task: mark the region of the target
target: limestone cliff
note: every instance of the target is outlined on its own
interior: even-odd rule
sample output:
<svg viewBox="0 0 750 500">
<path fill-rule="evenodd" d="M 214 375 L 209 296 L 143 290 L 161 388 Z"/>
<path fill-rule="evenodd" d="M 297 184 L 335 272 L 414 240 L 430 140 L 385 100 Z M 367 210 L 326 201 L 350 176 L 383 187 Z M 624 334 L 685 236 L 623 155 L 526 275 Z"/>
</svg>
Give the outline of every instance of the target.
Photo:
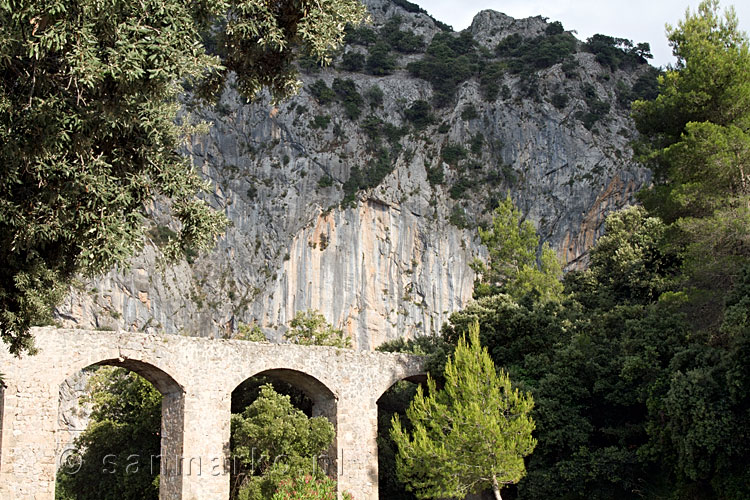
<svg viewBox="0 0 750 500">
<path fill-rule="evenodd" d="M 414 64 L 430 56 L 430 42 L 436 34 L 457 38 L 462 34 L 447 34 L 424 12 L 410 12 L 387 0 L 370 0 L 373 23 L 340 52 L 331 69 L 304 64 L 302 93 L 274 107 L 265 96 L 250 104 L 229 85 L 216 107 L 190 110 L 213 125 L 208 135 L 194 138 L 187 153 L 213 186 L 211 204 L 226 212 L 233 224 L 211 253 L 168 266 L 161 258 L 160 243 L 172 228 L 156 225 L 143 251 L 127 269 L 117 270 L 100 279 L 78 284 L 57 314 L 63 324 L 80 328 L 117 328 L 211 336 L 231 335 L 241 322 L 283 328 L 298 310 L 319 309 L 329 321 L 350 333 L 360 349 L 371 349 L 389 338 L 434 333 L 451 313 L 471 301 L 474 275 L 468 264 L 486 251 L 479 242 L 476 227 L 490 220 L 492 207 L 507 191 L 568 266 L 585 265 L 586 252 L 601 232 L 605 214 L 628 203 L 635 191 L 648 180 L 648 172 L 634 163 L 629 145 L 633 128 L 627 112 L 627 94 L 652 70 L 646 65 L 623 68 L 607 66 L 579 42 L 563 62 L 513 70 L 513 65 L 529 58 L 503 59 L 498 44 L 506 40 L 531 40 L 543 47 L 547 37 L 560 31 L 540 18 L 517 20 L 493 11 L 480 12 L 469 29 L 471 76 L 457 83 L 448 103 L 436 104 L 436 82 L 415 76 Z M 384 72 L 377 57 L 378 36 L 389 42 Z M 427 111 L 417 105 L 431 103 Z"/>
</svg>

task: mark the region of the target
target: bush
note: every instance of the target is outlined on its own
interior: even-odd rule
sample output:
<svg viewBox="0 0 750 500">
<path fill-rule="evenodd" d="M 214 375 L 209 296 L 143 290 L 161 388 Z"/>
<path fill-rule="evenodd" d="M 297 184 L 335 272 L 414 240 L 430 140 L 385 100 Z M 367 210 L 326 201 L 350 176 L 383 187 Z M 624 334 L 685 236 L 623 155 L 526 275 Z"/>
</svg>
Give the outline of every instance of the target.
<svg viewBox="0 0 750 500">
<path fill-rule="evenodd" d="M 461 145 L 455 144 L 446 144 L 441 151 L 441 158 L 448 164 L 452 166 L 456 166 L 460 160 L 466 159 L 467 154 L 466 150 Z"/>
<path fill-rule="evenodd" d="M 458 199 L 463 198 L 467 190 L 469 191 L 477 189 L 477 183 L 476 179 L 471 179 L 467 177 L 460 177 L 450 189 L 449 191 L 450 197 L 454 199 Z"/>
<path fill-rule="evenodd" d="M 503 75 L 504 67 L 501 63 L 494 62 L 482 66 L 479 76 L 480 91 L 484 100 L 490 102 L 496 101 L 500 91 L 500 84 Z"/>
<path fill-rule="evenodd" d="M 366 68 L 369 73 L 376 76 L 383 76 L 391 74 L 396 69 L 396 60 L 390 53 L 390 48 L 388 44 L 382 41 L 380 41 L 369 47 L 368 56 L 366 60 Z"/>
<path fill-rule="evenodd" d="M 659 74 L 658 70 L 649 66 L 647 71 L 639 77 L 633 85 L 631 94 L 633 100 L 652 100 L 656 98 L 659 92 L 657 78 Z"/>
<path fill-rule="evenodd" d="M 616 38 L 600 34 L 595 34 L 587 40 L 585 46 L 586 50 L 594 54 L 597 62 L 613 71 L 620 69 L 630 68 L 647 63 L 648 59 L 652 58 L 650 51 L 650 47 L 648 43 L 640 43 L 635 46 L 631 40 L 620 38 Z"/>
<path fill-rule="evenodd" d="M 419 61 L 410 63 L 407 68 L 412 75 L 430 82 L 433 90 L 433 102 L 438 107 L 444 107 L 452 102 L 459 84 L 469 79 L 479 70 L 478 57 L 476 49 L 476 43 L 468 30 L 457 37 L 452 36 L 446 33 L 437 33 L 433 38 L 424 57 Z"/>
<path fill-rule="evenodd" d="M 347 71 L 354 72 L 358 72 L 363 70 L 365 63 L 366 58 L 363 54 L 356 52 L 345 52 L 342 57 L 341 68 Z"/>
<path fill-rule="evenodd" d="M 413 124 L 416 129 L 423 129 L 425 128 L 434 122 L 434 117 L 432 114 L 432 107 L 427 101 L 421 100 L 416 100 L 409 107 L 404 110 L 404 115 L 407 121 Z"/>
<path fill-rule="evenodd" d="M 279 485 L 271 500 L 336 500 L 337 496 L 337 482 L 327 477 L 317 478 L 307 475 L 305 476 L 282 480 Z M 343 500 L 352 500 L 351 494 L 347 492 L 343 492 Z"/>
<path fill-rule="evenodd" d="M 337 78 L 333 81 L 332 87 L 333 91 L 342 103 L 347 117 L 353 120 L 359 118 L 364 100 L 360 94 L 358 93 L 356 85 L 353 80 L 349 79 L 344 80 Z"/>
<path fill-rule="evenodd" d="M 569 101 L 569 95 L 562 93 L 556 93 L 551 96 L 550 101 L 556 108 L 561 110 L 565 108 Z"/>
<path fill-rule="evenodd" d="M 370 104 L 371 108 L 376 108 L 382 106 L 384 97 L 384 93 L 380 87 L 376 85 L 373 85 L 366 90 L 364 96 L 368 103 Z"/>
<path fill-rule="evenodd" d="M 441 164 L 436 165 L 438 166 L 432 167 L 426 167 L 427 179 L 431 186 L 440 185 L 444 182 L 444 172 Z"/>
<path fill-rule="evenodd" d="M 483 134 L 480 132 L 478 132 L 474 135 L 473 135 L 470 141 L 470 147 L 472 154 L 476 155 L 480 155 L 485 141 Z"/>
<path fill-rule="evenodd" d="M 588 108 L 586 112 L 579 111 L 575 116 L 582 121 L 585 127 L 589 130 L 591 130 L 594 124 L 606 116 L 610 110 L 610 104 L 599 99 L 594 86 L 590 84 L 587 84 L 582 87 L 584 98 Z"/>
<path fill-rule="evenodd" d="M 465 105 L 462 111 L 461 116 L 463 120 L 467 121 L 478 118 L 479 115 L 473 103 L 470 103 Z"/>
<path fill-rule="evenodd" d="M 456 204 L 452 209 L 451 213 L 449 217 L 449 222 L 453 225 L 460 229 L 465 229 L 470 227 L 465 211 L 460 205 Z"/>
<path fill-rule="evenodd" d="M 410 31 L 399 30 L 402 20 L 401 16 L 392 16 L 386 23 L 381 30 L 381 34 L 386 42 L 396 51 L 404 53 L 415 53 L 424 50 L 424 41 L 421 35 L 417 35 Z"/>
<path fill-rule="evenodd" d="M 330 123 L 331 119 L 330 115 L 316 115 L 310 123 L 310 127 L 314 129 L 320 129 L 322 130 L 327 129 Z"/>
<path fill-rule="evenodd" d="M 510 59 L 507 66 L 515 73 L 522 73 L 547 68 L 563 61 L 575 52 L 577 47 L 577 41 L 573 35 L 562 30 L 562 24 L 559 30 L 555 28 L 543 35 L 533 38 L 525 39 L 518 34 L 512 34 L 500 41 L 496 47 L 495 52 L 498 57 Z M 554 22 L 551 26 L 557 26 Z"/>
<path fill-rule="evenodd" d="M 390 153 L 385 149 L 380 149 L 369 163 L 364 171 L 357 166 L 352 167 L 349 178 L 344 184 L 343 188 L 345 196 L 341 203 L 345 205 L 354 201 L 356 193 L 360 190 L 367 189 L 377 186 L 393 169 L 393 164 Z"/>
<path fill-rule="evenodd" d="M 320 178 L 318 182 L 318 186 L 321 188 L 325 188 L 330 187 L 333 185 L 333 178 L 328 175 L 325 175 Z"/>
<path fill-rule="evenodd" d="M 377 42 L 378 37 L 375 31 L 365 26 L 354 27 L 348 24 L 345 31 L 345 43 L 349 44 L 369 46 Z"/>
<path fill-rule="evenodd" d="M 330 88 L 327 85 L 322 79 L 318 79 L 312 84 L 308 86 L 308 90 L 320 105 L 326 105 L 331 103 L 335 99 L 336 95 L 334 91 Z"/>
</svg>

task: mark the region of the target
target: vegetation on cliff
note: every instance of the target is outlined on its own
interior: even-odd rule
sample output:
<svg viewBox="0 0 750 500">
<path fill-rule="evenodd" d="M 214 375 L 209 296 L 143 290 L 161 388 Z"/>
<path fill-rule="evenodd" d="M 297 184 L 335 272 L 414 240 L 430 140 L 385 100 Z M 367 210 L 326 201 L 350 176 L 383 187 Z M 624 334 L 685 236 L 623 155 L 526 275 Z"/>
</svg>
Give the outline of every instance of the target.
<svg viewBox="0 0 750 500">
<path fill-rule="evenodd" d="M 51 321 L 51 309 L 58 304 L 75 273 L 98 274 L 126 261 L 142 246 L 150 206 L 157 200 L 171 200 L 171 213 L 181 231 L 169 244 L 170 254 L 211 247 L 228 222 L 223 214 L 210 208 L 199 195 L 209 188 L 179 150 L 185 138 L 199 130 L 187 115 L 178 117 L 178 97 L 190 88 L 197 98 L 214 99 L 232 72 L 238 89 L 251 99 L 264 86 L 278 99 L 290 95 L 299 87 L 293 60 L 300 50 L 326 62 L 331 49 L 343 42 L 345 23 L 357 23 L 364 17 L 364 7 L 354 0 L 320 0 L 268 5 L 252 1 L 184 2 L 159 0 L 138 3 L 116 0 L 107 1 L 0 2 L 0 161 L 3 166 L 0 189 L 0 335 L 15 353 L 33 349 L 28 327 Z"/>
</svg>

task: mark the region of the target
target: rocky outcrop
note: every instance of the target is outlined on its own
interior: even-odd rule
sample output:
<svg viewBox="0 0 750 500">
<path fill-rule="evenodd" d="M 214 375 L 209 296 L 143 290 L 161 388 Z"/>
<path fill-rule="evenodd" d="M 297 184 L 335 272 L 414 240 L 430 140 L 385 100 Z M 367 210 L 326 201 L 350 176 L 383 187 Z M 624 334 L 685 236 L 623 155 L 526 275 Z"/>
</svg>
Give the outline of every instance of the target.
<svg viewBox="0 0 750 500">
<path fill-rule="evenodd" d="M 231 336 L 240 323 L 255 323 L 272 331 L 286 326 L 297 310 L 317 309 L 354 338 L 358 349 L 372 349 L 387 339 L 435 333 L 450 314 L 471 301 L 474 275 L 468 264 L 485 253 L 475 227 L 490 220 L 493 204 L 508 192 L 569 267 L 586 265 L 586 252 L 601 233 L 605 214 L 628 203 L 636 190 L 648 180 L 648 172 L 634 163 L 629 145 L 633 128 L 626 110 L 617 104 L 620 89 L 631 88 L 646 68 L 612 71 L 601 66 L 592 54 L 578 50 L 565 68 L 559 63 L 529 75 L 507 71 L 497 76 L 498 96 L 488 101 L 476 77 L 460 83 L 451 106 L 432 110 L 434 121 L 425 128 L 411 127 L 404 110 L 418 100 L 431 101 L 434 92 L 429 82 L 411 76 L 406 66 L 423 55 L 394 53 L 398 68 L 386 77 L 332 68 L 303 74 L 304 90 L 297 96 L 274 107 L 266 97 L 250 104 L 229 85 L 216 107 L 186 110 L 212 124 L 209 134 L 192 139 L 187 153 L 213 186 L 210 203 L 227 213 L 233 224 L 211 253 L 171 265 L 162 261 L 159 236 L 176 227 L 155 226 L 143 251 L 127 269 L 117 270 L 100 279 L 80 282 L 57 313 L 62 324 L 82 328 L 117 328 L 208 336 Z M 481 11 L 469 29 L 476 42 L 490 54 L 498 42 L 514 32 L 526 37 L 543 36 L 548 25 L 541 17 L 517 20 L 493 11 Z M 412 31 L 428 42 L 440 30 L 425 13 L 409 12 L 385 0 L 369 1 L 375 31 L 394 15 L 402 16 L 401 29 Z M 309 88 L 319 79 L 330 89 L 336 80 L 350 80 L 361 97 L 374 88 L 382 90 L 382 104 L 362 98 L 357 118 L 349 117 L 341 99 L 321 104 Z M 353 171 L 374 164 L 382 150 L 388 150 L 388 173 L 376 184 L 350 194 Z M 606 116 L 592 124 L 581 119 L 593 101 L 610 104 Z M 458 145 L 465 155 L 459 161 L 447 161 L 444 151 Z M 392 127 L 374 142 L 372 127 L 380 123 Z M 369 48 L 357 45 L 346 50 L 366 54 Z"/>
</svg>

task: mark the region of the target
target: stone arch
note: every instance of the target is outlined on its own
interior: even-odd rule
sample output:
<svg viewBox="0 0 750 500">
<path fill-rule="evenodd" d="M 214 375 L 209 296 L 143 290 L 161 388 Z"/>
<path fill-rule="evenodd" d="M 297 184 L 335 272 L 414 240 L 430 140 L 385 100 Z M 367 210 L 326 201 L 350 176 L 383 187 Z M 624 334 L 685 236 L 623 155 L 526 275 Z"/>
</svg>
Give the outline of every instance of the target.
<svg viewBox="0 0 750 500">
<path fill-rule="evenodd" d="M 312 401 L 312 417 L 322 416 L 327 418 L 333 426 L 335 432 L 333 441 L 326 454 L 327 458 L 324 463 L 328 475 L 335 479 L 337 478 L 338 423 L 338 396 L 324 383 L 314 376 L 292 368 L 269 368 L 254 373 L 246 377 L 232 387 L 232 393 L 246 381 L 254 377 L 265 376 L 284 382 L 299 389 Z"/>
<path fill-rule="evenodd" d="M 107 358 L 82 366 L 78 365 L 69 369 L 66 377 L 60 382 L 60 386 L 77 374 L 88 368 L 100 366 L 111 366 L 124 368 L 141 376 L 153 385 L 162 395 L 161 422 L 161 445 L 159 458 L 160 470 L 159 495 L 160 499 L 171 499 L 182 498 L 182 475 L 180 469 L 182 465 L 183 445 L 185 394 L 184 387 L 171 375 L 163 369 L 148 361 L 120 357 L 112 358 Z M 57 458 L 64 451 L 58 441 Z M 58 416 L 61 410 L 58 401 Z"/>
</svg>

